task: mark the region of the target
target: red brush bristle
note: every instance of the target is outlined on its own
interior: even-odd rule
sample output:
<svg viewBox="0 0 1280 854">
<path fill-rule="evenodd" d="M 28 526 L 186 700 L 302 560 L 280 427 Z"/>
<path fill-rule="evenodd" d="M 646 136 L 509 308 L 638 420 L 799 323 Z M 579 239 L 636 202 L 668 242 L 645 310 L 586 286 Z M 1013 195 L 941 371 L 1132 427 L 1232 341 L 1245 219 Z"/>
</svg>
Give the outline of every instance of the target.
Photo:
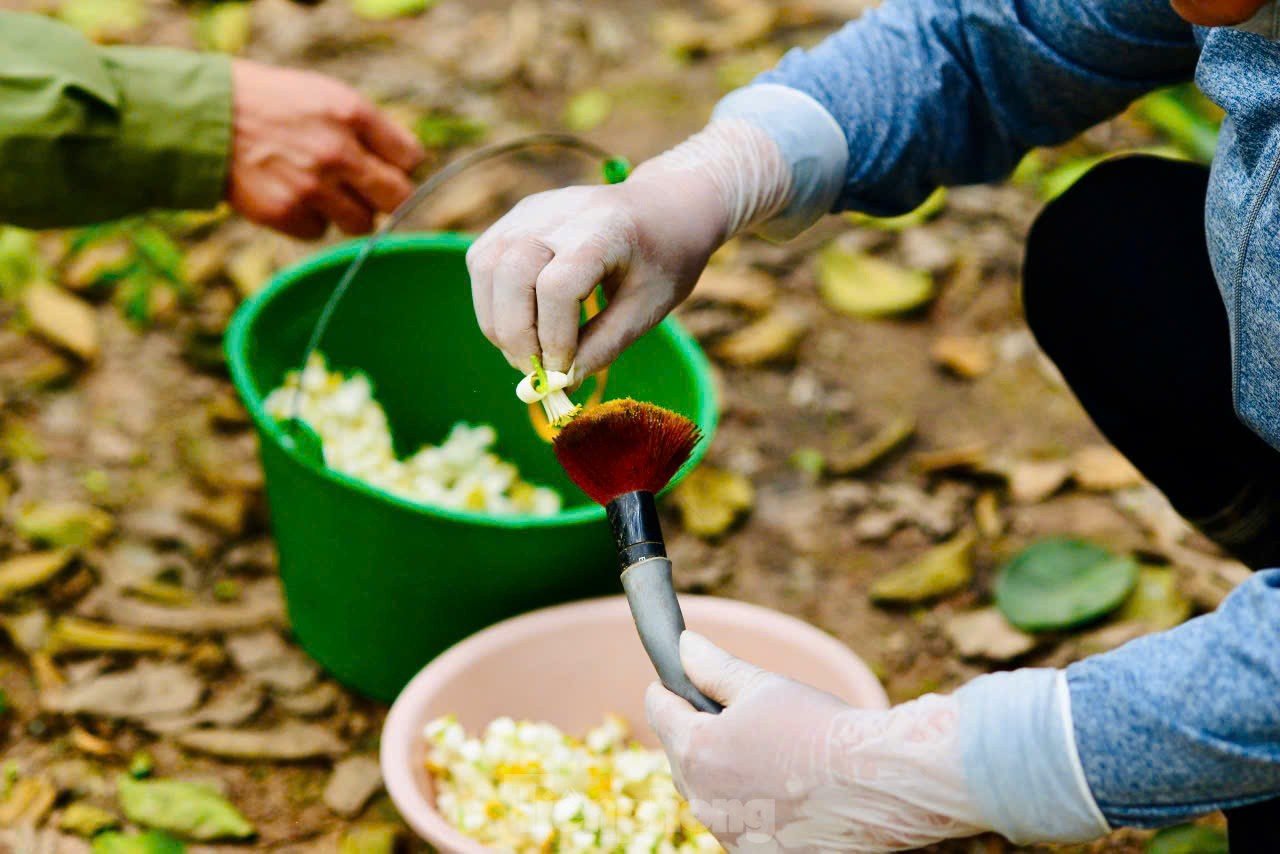
<svg viewBox="0 0 1280 854">
<path fill-rule="evenodd" d="M 640 402 L 628 398 L 609 401 L 578 416 L 561 431 L 554 442 L 554 452 L 571 480 L 596 502 L 604 506 L 618 496 L 633 491 L 656 493 L 663 489 L 689 457 L 701 437 L 698 427 L 687 418 L 652 404 Z"/>
</svg>

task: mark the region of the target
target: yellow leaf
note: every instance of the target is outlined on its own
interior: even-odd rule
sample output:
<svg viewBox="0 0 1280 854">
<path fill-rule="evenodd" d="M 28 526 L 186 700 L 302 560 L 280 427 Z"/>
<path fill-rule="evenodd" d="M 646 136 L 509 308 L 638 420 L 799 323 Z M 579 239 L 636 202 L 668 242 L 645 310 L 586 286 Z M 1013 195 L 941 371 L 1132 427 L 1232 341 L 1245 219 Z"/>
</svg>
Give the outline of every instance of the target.
<svg viewBox="0 0 1280 854">
<path fill-rule="evenodd" d="M 724 534 L 742 513 L 751 509 L 755 499 L 754 487 L 748 479 L 737 473 L 709 466 L 702 466 L 691 473 L 674 490 L 672 500 L 680 510 L 685 528 L 697 536 L 710 538 Z"/>
<path fill-rule="evenodd" d="M 830 307 L 842 313 L 857 317 L 874 318 L 902 314 L 923 306 L 934 297 L 932 278 L 926 272 L 909 270 L 876 257 L 844 250 L 834 245 L 829 245 L 818 254 L 817 271 L 820 293 Z"/>
</svg>

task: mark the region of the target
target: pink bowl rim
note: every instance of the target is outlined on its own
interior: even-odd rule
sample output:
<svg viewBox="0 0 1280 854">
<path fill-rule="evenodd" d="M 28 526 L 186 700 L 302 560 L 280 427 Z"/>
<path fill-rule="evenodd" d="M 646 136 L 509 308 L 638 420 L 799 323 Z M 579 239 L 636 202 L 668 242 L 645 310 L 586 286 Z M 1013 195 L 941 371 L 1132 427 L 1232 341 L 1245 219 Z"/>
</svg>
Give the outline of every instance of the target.
<svg viewBox="0 0 1280 854">
<path fill-rule="evenodd" d="M 438 846 L 468 854 L 482 854 L 491 851 L 448 824 L 418 786 L 412 762 L 420 733 L 419 709 L 434 692 L 437 685 L 452 680 L 476 657 L 538 632 L 548 623 L 563 625 L 564 619 L 587 619 L 615 611 L 625 598 L 618 595 L 551 606 L 502 621 L 461 640 L 430 662 L 404 687 L 387 714 L 381 734 L 380 761 L 385 787 L 401 816 L 420 837 Z M 868 695 L 864 708 L 889 708 L 889 699 L 878 679 L 862 659 L 839 640 L 798 618 L 747 602 L 720 597 L 682 594 L 679 599 L 686 610 L 723 615 L 751 622 L 767 633 L 797 633 L 814 648 L 814 653 L 825 658 Z"/>
</svg>

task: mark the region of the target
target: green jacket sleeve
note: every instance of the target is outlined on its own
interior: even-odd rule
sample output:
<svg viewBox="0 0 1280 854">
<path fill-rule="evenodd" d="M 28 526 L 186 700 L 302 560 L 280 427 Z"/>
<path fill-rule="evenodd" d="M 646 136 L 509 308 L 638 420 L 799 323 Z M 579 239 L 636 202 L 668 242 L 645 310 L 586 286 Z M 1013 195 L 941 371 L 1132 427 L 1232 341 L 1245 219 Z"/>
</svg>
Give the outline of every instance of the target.
<svg viewBox="0 0 1280 854">
<path fill-rule="evenodd" d="M 101 47 L 91 44 L 76 31 L 56 21 L 36 15 L 0 12 L 0 222 L 36 228 L 78 225 L 116 218 L 150 208 L 205 208 L 215 205 L 224 195 L 231 134 L 231 67 L 227 57 L 156 48 Z"/>
</svg>

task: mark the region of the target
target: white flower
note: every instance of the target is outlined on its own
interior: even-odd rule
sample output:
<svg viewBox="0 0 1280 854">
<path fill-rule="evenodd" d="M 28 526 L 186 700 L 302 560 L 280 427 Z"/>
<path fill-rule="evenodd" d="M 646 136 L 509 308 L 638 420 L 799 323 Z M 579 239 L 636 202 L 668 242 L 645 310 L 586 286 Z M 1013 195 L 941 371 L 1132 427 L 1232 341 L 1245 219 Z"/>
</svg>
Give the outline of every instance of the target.
<svg viewBox="0 0 1280 854">
<path fill-rule="evenodd" d="M 297 414 L 320 436 L 325 465 L 416 503 L 501 514 L 555 515 L 562 508 L 560 495 L 547 487 L 535 486 L 520 479 L 517 467 L 490 452 L 498 437 L 492 426 L 456 422 L 440 446 L 426 445 L 402 461 L 397 458 L 385 413 L 374 397 L 368 377 L 358 373 L 348 376 L 328 370 L 322 355 L 314 353 L 300 377 L 297 371 L 286 376 L 285 384 L 269 393 L 264 405 L 271 416 L 286 420 Z"/>
<path fill-rule="evenodd" d="M 487 847 L 522 854 L 528 852 L 638 854 L 696 854 L 721 850 L 713 836 L 699 825 L 675 789 L 663 753 L 625 745 L 630 734 L 626 721 L 612 715 L 580 741 L 568 737 L 550 724 L 499 718 L 490 723 L 480 738 L 466 738 L 455 718 L 433 721 L 423 730 L 430 747 L 426 764 L 436 778 L 437 807 L 446 819 Z"/>
</svg>

